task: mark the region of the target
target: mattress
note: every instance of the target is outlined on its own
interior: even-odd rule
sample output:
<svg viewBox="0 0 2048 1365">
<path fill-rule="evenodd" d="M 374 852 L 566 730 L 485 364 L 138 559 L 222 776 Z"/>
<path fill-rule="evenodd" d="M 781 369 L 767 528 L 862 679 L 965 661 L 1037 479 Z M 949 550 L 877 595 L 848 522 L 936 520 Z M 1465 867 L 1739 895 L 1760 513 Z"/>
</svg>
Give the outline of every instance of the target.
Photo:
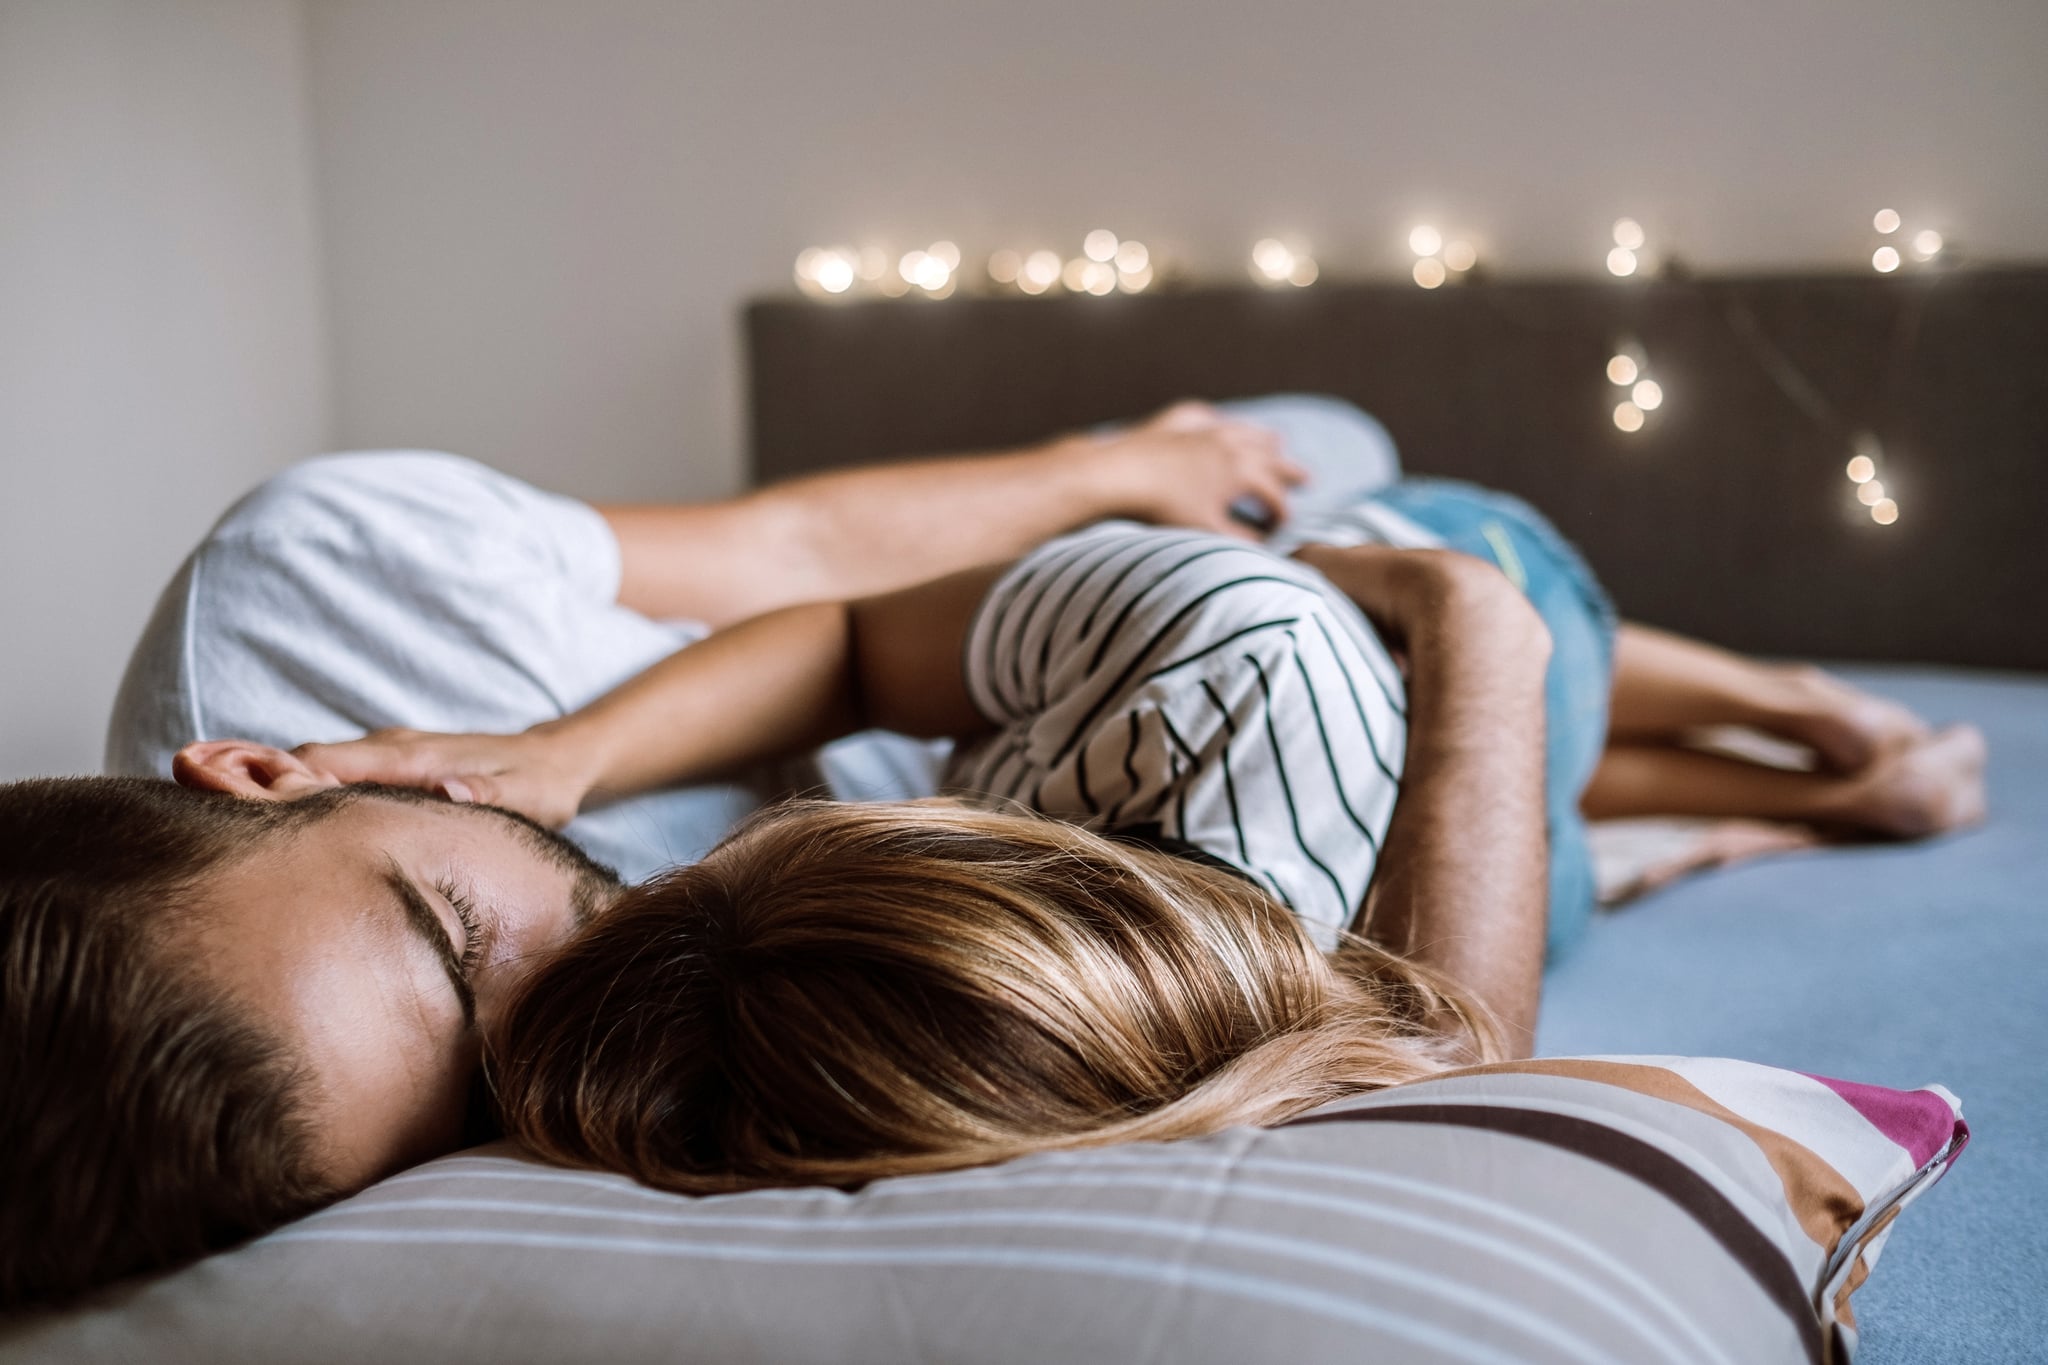
<svg viewBox="0 0 2048 1365">
<path fill-rule="evenodd" d="M 2041 1084 L 2048 1022 L 2048 678 L 1932 669 L 1857 667 L 1841 673 L 1938 721 L 1967 720 L 1985 730 L 1990 750 L 1991 819 L 1980 828 L 1924 845 L 1864 845 L 1787 855 L 1684 882 L 1609 913 L 1549 979 L 1538 1047 L 1549 1053 L 1650 1052 L 1725 1055 L 1905 1088 L 1936 1080 L 1963 1096 L 1979 1143 L 1897 1239 L 1856 1305 L 1863 1329 L 1859 1365 L 1903 1365 L 1932 1361 L 2035 1362 L 2048 1354 L 2048 1221 L 2048 1087 Z"/>
</svg>

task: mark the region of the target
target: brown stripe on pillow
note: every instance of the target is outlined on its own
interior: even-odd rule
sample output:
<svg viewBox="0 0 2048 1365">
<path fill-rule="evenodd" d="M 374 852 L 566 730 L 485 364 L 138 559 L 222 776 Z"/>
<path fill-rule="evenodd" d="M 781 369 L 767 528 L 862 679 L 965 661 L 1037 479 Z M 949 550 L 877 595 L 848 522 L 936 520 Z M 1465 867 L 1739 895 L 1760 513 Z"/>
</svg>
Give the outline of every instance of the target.
<svg viewBox="0 0 2048 1365">
<path fill-rule="evenodd" d="M 1716 1187 L 1678 1158 L 1649 1143 L 1595 1121 L 1549 1111 L 1494 1104 L 1441 1104 L 1390 1104 L 1312 1113 L 1276 1126 L 1284 1128 L 1333 1123 L 1396 1122 L 1469 1127 L 1529 1139 L 1577 1153 L 1630 1176 L 1669 1198 L 1719 1243 L 1793 1323 L 1811 1365 L 1823 1365 L 1825 1355 L 1818 1317 L 1797 1273 L 1780 1249 Z M 1503 1069 L 1527 1071 L 1533 1064 L 1522 1061 Z"/>
<path fill-rule="evenodd" d="M 1676 1072 L 1659 1066 L 1574 1058 L 1570 1059 L 1537 1059 L 1463 1069 L 1432 1078 L 1436 1080 L 1493 1073 L 1509 1075 L 1548 1074 L 1609 1084 L 1700 1111 L 1736 1128 L 1756 1144 L 1781 1179 L 1787 1203 L 1807 1236 L 1832 1256 L 1841 1238 L 1866 1211 L 1862 1197 L 1843 1175 L 1811 1149 L 1726 1107 Z"/>
</svg>

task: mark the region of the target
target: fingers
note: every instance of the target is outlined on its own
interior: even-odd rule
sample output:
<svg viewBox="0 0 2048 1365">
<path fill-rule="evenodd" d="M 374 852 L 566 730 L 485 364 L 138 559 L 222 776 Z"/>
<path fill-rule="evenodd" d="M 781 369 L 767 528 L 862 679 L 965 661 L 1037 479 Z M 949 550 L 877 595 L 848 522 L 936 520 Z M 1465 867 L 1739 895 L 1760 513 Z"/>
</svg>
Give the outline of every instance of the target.
<svg viewBox="0 0 2048 1365">
<path fill-rule="evenodd" d="M 1171 405 L 1158 413 L 1147 423 L 1169 431 L 1199 431 L 1225 423 L 1222 413 L 1212 405 L 1198 400 L 1184 400 Z"/>
</svg>

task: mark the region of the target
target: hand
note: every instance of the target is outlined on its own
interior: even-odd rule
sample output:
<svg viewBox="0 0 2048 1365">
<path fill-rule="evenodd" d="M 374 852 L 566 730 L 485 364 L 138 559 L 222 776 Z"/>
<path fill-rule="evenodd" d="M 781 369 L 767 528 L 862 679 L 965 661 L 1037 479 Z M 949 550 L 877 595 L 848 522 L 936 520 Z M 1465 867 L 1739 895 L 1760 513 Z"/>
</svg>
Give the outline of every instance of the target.
<svg viewBox="0 0 2048 1365">
<path fill-rule="evenodd" d="M 1267 429 L 1229 418 L 1207 403 L 1183 402 L 1168 408 L 1140 424 L 1108 435 L 1077 438 L 1060 444 L 1067 457 L 1087 462 L 1108 492 L 1111 513 L 1157 524 L 1193 527 L 1255 540 L 1287 519 L 1289 490 L 1307 481 L 1308 473 L 1283 455 L 1278 436 Z M 1252 520 L 1241 515 L 1249 505 L 1263 514 Z"/>
<path fill-rule="evenodd" d="M 393 728 L 376 731 L 358 740 L 335 744 L 305 744 L 292 751 L 309 766 L 344 783 L 374 782 L 435 792 L 457 802 L 485 804 L 513 810 L 554 829 L 574 818 L 591 786 L 571 746 L 559 742 L 543 726 L 522 734 L 445 734 Z"/>
</svg>

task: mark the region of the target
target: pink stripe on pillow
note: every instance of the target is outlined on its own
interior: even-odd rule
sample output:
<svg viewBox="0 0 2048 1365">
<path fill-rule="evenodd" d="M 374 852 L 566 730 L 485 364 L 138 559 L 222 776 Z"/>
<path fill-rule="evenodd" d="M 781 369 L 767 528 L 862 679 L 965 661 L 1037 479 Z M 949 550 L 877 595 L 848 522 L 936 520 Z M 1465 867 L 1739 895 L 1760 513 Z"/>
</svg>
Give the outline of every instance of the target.
<svg viewBox="0 0 2048 1365">
<path fill-rule="evenodd" d="M 1941 1096 L 1927 1090 L 1902 1091 L 1805 1073 L 1800 1073 L 1828 1087 L 1876 1129 L 1908 1152 L 1917 1167 L 1923 1166 L 1953 1140 L 1956 1155 L 1968 1141 L 1968 1128 Z"/>
</svg>

